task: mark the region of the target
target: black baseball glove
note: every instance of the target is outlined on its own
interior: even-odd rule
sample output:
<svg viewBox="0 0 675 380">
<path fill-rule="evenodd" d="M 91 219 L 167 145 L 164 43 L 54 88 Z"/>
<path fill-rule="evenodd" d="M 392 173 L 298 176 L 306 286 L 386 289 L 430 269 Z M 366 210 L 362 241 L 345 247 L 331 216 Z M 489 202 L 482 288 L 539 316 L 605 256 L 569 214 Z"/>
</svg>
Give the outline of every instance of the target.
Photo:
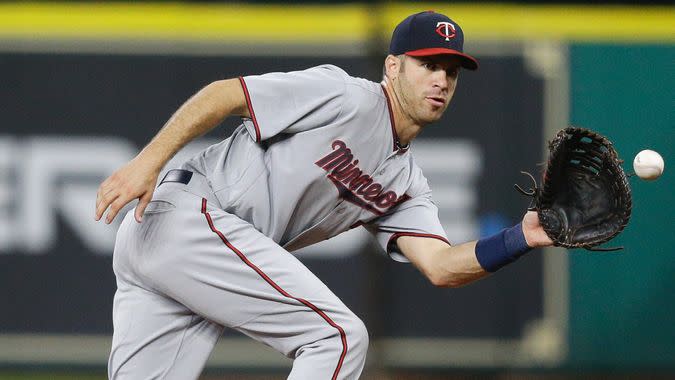
<svg viewBox="0 0 675 380">
<path fill-rule="evenodd" d="M 549 156 L 541 187 L 537 187 L 536 181 L 532 175 L 525 172 L 534 182 L 534 187 L 527 192 L 515 184 L 517 190 L 534 198 L 530 209 L 537 211 L 541 225 L 556 246 L 602 251 L 617 250 L 623 248 L 593 248 L 617 236 L 628 223 L 632 209 L 631 191 L 626 175 L 621 166 L 623 162 L 619 157 L 611 142 L 603 136 L 588 129 L 569 127 L 558 132 L 554 139 L 549 142 Z"/>
</svg>

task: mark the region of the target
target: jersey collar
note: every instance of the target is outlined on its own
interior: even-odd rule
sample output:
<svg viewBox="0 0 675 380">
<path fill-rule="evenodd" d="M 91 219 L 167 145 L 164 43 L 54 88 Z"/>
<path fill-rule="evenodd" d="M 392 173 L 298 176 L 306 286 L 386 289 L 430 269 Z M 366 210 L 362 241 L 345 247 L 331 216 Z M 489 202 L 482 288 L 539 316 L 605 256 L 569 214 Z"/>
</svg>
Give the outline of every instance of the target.
<svg viewBox="0 0 675 380">
<path fill-rule="evenodd" d="M 381 83 L 381 87 L 385 97 L 389 113 L 391 130 L 392 131 L 393 147 L 393 151 L 402 154 L 408 151 L 410 147 L 410 142 L 404 146 L 401 144 L 397 133 L 396 131 L 393 110 L 390 99 L 385 87 Z"/>
</svg>

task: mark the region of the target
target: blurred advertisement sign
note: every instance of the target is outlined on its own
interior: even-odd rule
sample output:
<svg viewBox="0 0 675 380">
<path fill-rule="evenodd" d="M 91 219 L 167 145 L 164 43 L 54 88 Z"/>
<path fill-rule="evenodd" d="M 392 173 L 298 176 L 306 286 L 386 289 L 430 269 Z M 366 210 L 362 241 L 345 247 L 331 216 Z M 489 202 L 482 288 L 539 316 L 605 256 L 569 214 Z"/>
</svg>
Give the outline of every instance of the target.
<svg viewBox="0 0 675 380">
<path fill-rule="evenodd" d="M 74 235 L 92 254 L 109 255 L 114 242 L 114 232 L 109 229 L 100 228 L 93 220 L 92 213 L 97 188 L 100 180 L 134 156 L 136 150 L 129 141 L 114 138 L 34 137 L 25 139 L 0 136 L 0 150 L 2 154 L 0 172 L 4 173 L 0 188 L 0 224 L 2 232 L 0 236 L 0 253 L 18 252 L 29 255 L 55 253 L 58 246 L 57 225 L 57 214 L 72 230 Z"/>
</svg>

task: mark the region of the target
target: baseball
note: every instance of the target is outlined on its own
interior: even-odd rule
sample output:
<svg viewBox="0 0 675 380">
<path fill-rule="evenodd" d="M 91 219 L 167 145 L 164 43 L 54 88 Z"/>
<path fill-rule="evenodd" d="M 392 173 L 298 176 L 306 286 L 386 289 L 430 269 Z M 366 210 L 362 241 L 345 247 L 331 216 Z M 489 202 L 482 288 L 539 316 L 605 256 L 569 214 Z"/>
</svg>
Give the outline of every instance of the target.
<svg viewBox="0 0 675 380">
<path fill-rule="evenodd" d="M 641 179 L 648 180 L 654 180 L 658 178 L 662 175 L 664 168 L 664 160 L 660 154 L 652 150 L 641 150 L 635 157 L 633 164 L 634 171 Z"/>
</svg>

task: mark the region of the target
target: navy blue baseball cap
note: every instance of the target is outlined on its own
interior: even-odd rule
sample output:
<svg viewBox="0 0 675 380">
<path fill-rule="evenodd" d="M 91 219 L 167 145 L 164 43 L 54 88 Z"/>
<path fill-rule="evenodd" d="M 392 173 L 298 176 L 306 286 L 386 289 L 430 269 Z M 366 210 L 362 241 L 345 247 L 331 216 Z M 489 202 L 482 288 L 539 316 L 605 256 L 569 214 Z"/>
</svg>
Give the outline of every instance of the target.
<svg viewBox="0 0 675 380">
<path fill-rule="evenodd" d="M 388 53 L 395 55 L 404 54 L 415 57 L 443 55 L 451 55 L 460 58 L 462 67 L 475 71 L 478 67 L 477 59 L 463 52 L 464 35 L 460 26 L 445 15 L 431 11 L 426 11 L 411 15 L 398 24 L 393 33 Z"/>
</svg>

